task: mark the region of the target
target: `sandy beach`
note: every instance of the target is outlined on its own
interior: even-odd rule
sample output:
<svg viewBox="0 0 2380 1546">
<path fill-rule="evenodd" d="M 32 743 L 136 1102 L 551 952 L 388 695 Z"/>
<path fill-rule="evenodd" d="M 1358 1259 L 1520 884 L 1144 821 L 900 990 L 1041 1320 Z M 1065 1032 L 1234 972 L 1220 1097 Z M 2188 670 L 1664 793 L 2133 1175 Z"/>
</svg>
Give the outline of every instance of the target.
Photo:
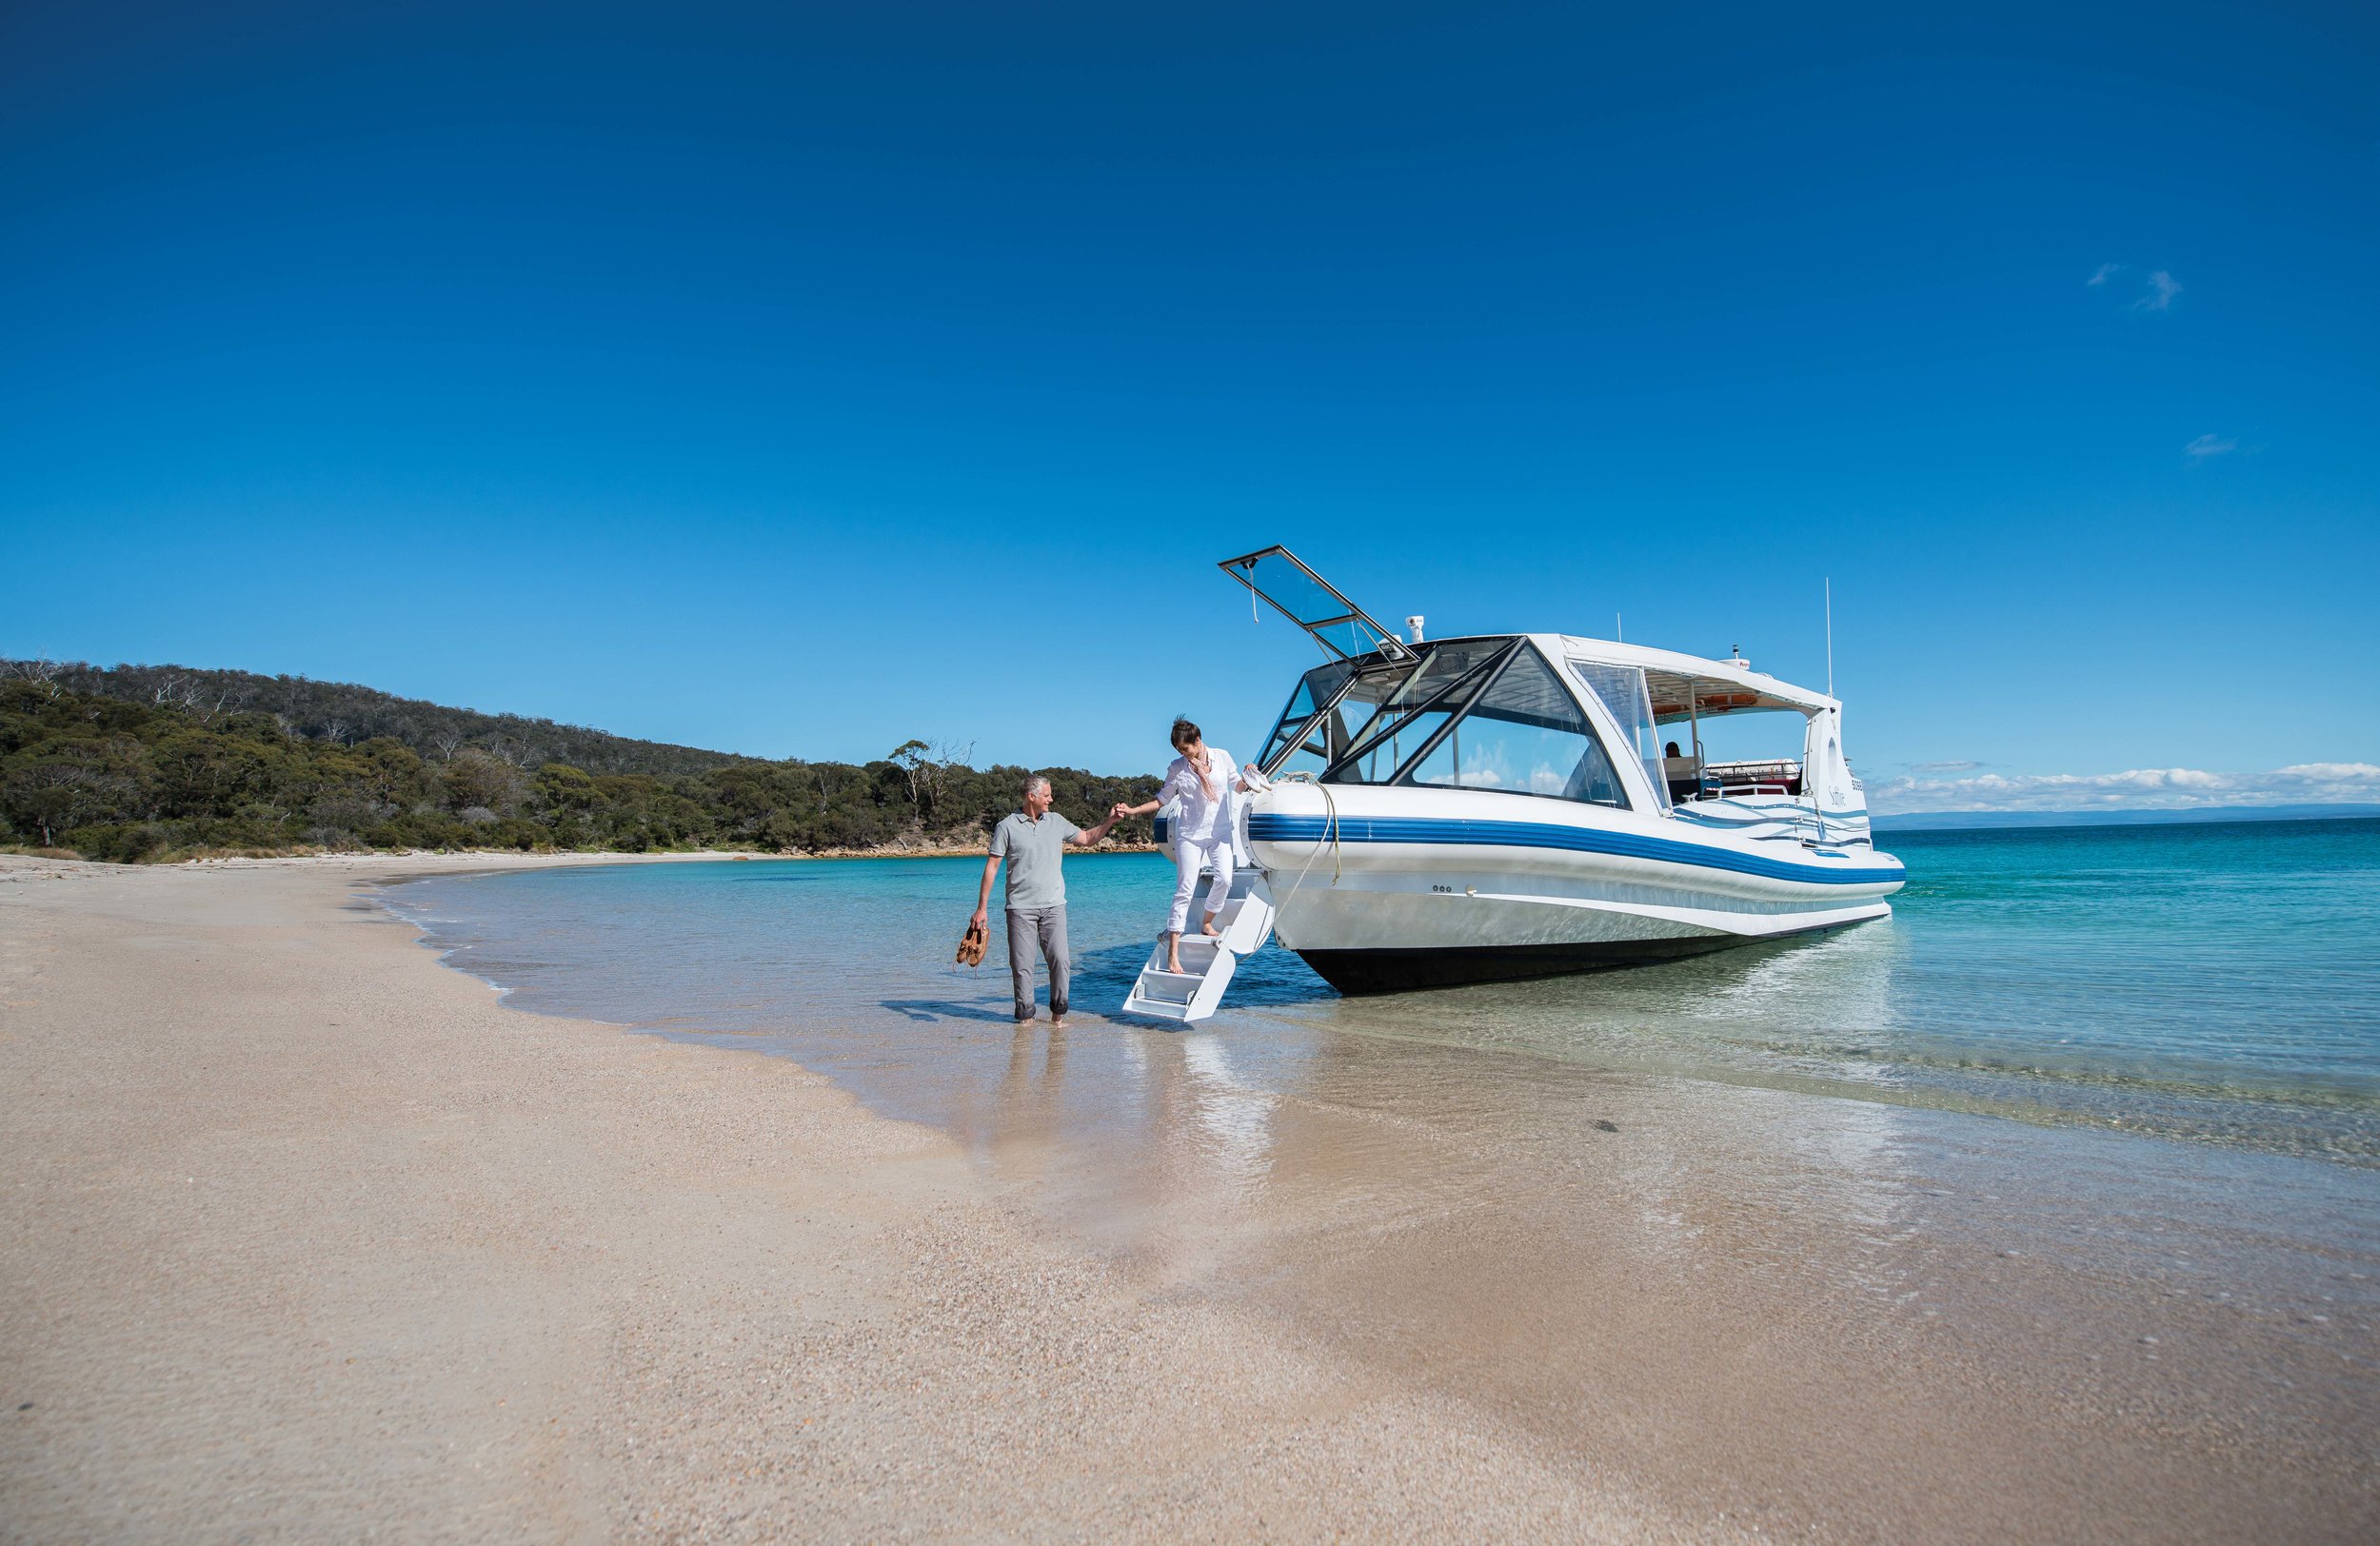
<svg viewBox="0 0 2380 1546">
<path fill-rule="evenodd" d="M 1215 1096 L 1194 1041 L 1081 1015 L 1077 1063 L 1113 1039 L 1139 1061 L 1151 1125 L 1134 1149 L 1101 1150 L 1066 1127 L 1055 1046 L 1023 1037 L 975 1132 L 886 1119 L 792 1060 L 507 1008 L 365 895 L 381 880 L 576 861 L 357 858 L 133 869 L 0 859 L 0 1150 L 10 1179 L 0 1256 L 0 1534 L 12 1540 L 1081 1538 L 2350 1540 L 2374 1520 L 2370 1328 L 2275 1277 L 2251 1220 L 2195 1220 L 2176 1246 L 2154 1191 L 2125 1191 L 2146 1149 L 1843 1101 L 1564 1069 L 1444 1047 L 1349 1041 L 1269 1110 L 1263 1185 L 1231 1184 L 1233 1091 Z M 1008 1058 L 1009 1031 L 957 1020 L 931 1032 Z M 2178 1276 L 2171 1251 L 2216 1263 Z"/>
<path fill-rule="evenodd" d="M 129 870 L 10 859 L 0 876 L 0 1149 L 10 1179 L 0 1257 L 0 1534 L 11 1540 L 1014 1538 L 1564 1536 L 1642 1539 L 1725 1538 L 1723 1521 L 1683 1522 L 1458 1404 L 1314 1361 L 1244 1315 L 1161 1300 L 1042 1236 L 977 1180 L 949 1141 L 874 1116 L 785 1060 L 671 1045 L 594 1024 L 513 1014 L 353 893 L 372 878 L 491 862 L 378 859 Z"/>
</svg>

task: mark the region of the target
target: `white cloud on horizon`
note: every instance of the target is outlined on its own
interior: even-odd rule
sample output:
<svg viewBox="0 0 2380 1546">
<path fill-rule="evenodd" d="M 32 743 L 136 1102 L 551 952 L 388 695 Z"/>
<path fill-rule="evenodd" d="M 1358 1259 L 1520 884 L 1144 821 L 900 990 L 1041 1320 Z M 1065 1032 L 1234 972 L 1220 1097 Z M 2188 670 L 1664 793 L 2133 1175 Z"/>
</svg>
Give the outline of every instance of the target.
<svg viewBox="0 0 2380 1546">
<path fill-rule="evenodd" d="M 2218 436 L 2211 433 L 2198 435 L 2183 448 L 2183 454 L 2195 462 L 2235 451 L 2239 448 L 2236 439 Z"/>
<path fill-rule="evenodd" d="M 2132 309 L 2143 311 L 2167 311 L 2183 287 L 2169 271 L 2160 269 L 2152 272 L 2147 278 L 2151 292 L 2136 299 Z"/>
<path fill-rule="evenodd" d="M 2380 803 L 2380 763 L 2328 763 L 2294 765 L 2262 773 L 2217 773 L 2185 768 L 2139 769 L 2105 774 L 2001 775 L 1989 773 L 1968 778 L 1902 776 L 1869 784 L 1870 808 L 1881 815 L 1993 810 L 2042 812 L 2144 809 L 2181 809 L 2310 803 Z"/>
<path fill-rule="evenodd" d="M 2121 263 L 2111 262 L 2102 264 L 2086 282 L 2087 286 L 2096 287 L 2105 285 L 2111 277 L 2122 271 L 2126 266 Z"/>
<path fill-rule="evenodd" d="M 1985 765 L 1979 762 L 1972 760 L 1954 760 L 1909 764 L 1914 773 L 1930 775 L 1973 771 Z"/>
</svg>

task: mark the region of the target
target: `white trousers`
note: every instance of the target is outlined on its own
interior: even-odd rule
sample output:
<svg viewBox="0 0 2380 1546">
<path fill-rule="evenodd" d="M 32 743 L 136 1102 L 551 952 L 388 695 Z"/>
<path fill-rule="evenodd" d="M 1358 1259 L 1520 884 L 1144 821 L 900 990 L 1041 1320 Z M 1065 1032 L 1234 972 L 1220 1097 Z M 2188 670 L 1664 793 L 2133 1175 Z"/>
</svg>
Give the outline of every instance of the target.
<svg viewBox="0 0 2380 1546">
<path fill-rule="evenodd" d="M 1216 876 L 1204 914 L 1211 920 L 1227 901 L 1234 872 L 1233 842 L 1228 833 L 1209 838 L 1178 840 L 1176 843 L 1178 881 L 1165 932 L 1179 934 L 1184 931 L 1202 869 L 1212 866 Z"/>
</svg>

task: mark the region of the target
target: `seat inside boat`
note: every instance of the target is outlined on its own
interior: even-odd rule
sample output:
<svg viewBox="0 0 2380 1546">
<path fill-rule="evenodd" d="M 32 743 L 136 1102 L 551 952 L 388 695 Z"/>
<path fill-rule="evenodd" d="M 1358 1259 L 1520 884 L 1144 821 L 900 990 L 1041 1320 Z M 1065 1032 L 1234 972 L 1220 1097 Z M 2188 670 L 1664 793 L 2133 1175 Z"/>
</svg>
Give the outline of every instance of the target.
<svg viewBox="0 0 2380 1546">
<path fill-rule="evenodd" d="M 1680 754 L 1676 743 L 1669 743 L 1662 763 L 1663 776 L 1672 803 L 1688 802 L 1702 797 L 1705 761 L 1702 757 L 1689 753 Z"/>
<path fill-rule="evenodd" d="M 1785 691 L 1758 690 L 1740 682 L 1699 676 L 1657 664 L 1645 669 L 1645 686 L 1653 701 L 1653 718 L 1662 736 L 1661 778 L 1673 805 L 1762 795 L 1799 799 L 1808 791 L 1799 756 L 1756 755 L 1784 738 L 1798 751 L 1808 719 L 1806 704 Z M 1742 666 L 1740 659 L 1720 664 Z"/>
</svg>

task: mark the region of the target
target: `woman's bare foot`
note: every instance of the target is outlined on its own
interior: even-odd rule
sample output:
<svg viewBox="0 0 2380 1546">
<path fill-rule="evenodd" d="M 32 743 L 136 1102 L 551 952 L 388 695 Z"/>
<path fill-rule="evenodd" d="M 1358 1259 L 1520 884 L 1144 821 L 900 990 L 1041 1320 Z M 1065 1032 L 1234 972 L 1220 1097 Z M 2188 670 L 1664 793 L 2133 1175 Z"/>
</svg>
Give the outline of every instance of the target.
<svg viewBox="0 0 2380 1546">
<path fill-rule="evenodd" d="M 1215 922 L 1213 915 L 1209 915 L 1201 921 L 1201 935 L 1208 937 L 1220 937 L 1220 931 Z"/>
</svg>

